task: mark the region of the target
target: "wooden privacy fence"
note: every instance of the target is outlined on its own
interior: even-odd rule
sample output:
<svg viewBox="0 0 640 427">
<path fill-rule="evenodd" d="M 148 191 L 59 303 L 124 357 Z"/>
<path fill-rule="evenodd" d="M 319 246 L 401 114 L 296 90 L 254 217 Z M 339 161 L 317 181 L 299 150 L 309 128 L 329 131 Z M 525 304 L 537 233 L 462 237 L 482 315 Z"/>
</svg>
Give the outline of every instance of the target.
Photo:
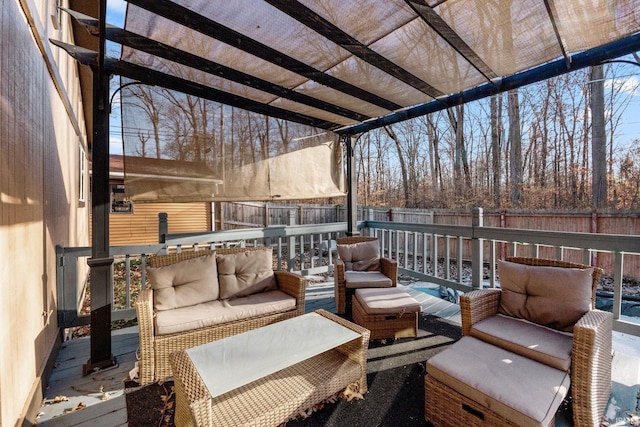
<svg viewBox="0 0 640 427">
<path fill-rule="evenodd" d="M 483 226 L 487 227 L 517 229 L 619 235 L 640 235 L 640 213 L 612 213 L 549 211 L 503 211 L 483 211 Z M 322 224 L 347 221 L 346 205 L 298 205 L 263 203 L 225 203 L 224 212 L 225 217 L 238 219 L 233 221 L 224 221 L 228 229 L 252 227 L 265 227 L 290 224 L 290 216 L 293 211 L 297 224 Z M 402 223 L 469 226 L 472 222 L 472 211 L 463 211 L 359 207 L 357 211 L 357 221 L 369 220 Z M 465 260 L 471 260 L 471 242 L 464 241 L 461 249 L 452 245 L 448 238 L 444 236 L 436 240 L 438 252 L 442 257 L 446 255 L 455 259 L 460 255 Z M 614 260 L 612 254 L 602 253 L 593 253 L 592 263 L 603 268 L 609 273 L 614 269 Z M 631 257 L 623 266 L 624 276 L 640 279 L 640 257 Z M 528 248 L 531 255 L 551 258 L 555 258 L 557 254 L 554 248 L 542 246 Z M 495 249 L 497 258 L 513 255 L 513 246 L 506 242 L 499 242 Z M 567 247 L 563 255 L 564 259 L 575 262 L 583 262 L 583 253 Z M 420 235 L 405 235 L 400 234 L 398 244 L 401 251 L 405 244 L 404 239 L 417 239 L 418 246 L 422 247 L 423 243 Z M 485 243 L 485 254 L 489 251 L 488 243 Z M 491 261 L 485 256 L 484 262 Z M 408 242 L 410 248 L 414 243 Z"/>
</svg>

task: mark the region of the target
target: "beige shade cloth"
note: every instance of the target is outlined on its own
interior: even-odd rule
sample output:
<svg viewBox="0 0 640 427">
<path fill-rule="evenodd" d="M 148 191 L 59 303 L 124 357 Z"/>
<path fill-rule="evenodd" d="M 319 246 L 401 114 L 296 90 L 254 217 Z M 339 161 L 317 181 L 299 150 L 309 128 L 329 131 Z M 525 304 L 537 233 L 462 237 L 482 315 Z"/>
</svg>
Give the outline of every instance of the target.
<svg viewBox="0 0 640 427">
<path fill-rule="evenodd" d="M 305 199 L 344 196 L 345 192 L 345 183 L 343 170 L 341 145 L 337 142 L 328 142 L 319 145 L 302 149 L 226 171 L 215 171 L 204 162 L 191 162 L 131 156 L 125 156 L 125 192 L 128 199 L 134 202 L 184 202 L 207 201 L 251 201 Z"/>
<path fill-rule="evenodd" d="M 281 155 L 232 170 L 226 175 L 223 192 L 215 199 L 225 201 L 286 200 L 344 196 L 345 192 L 345 183 L 342 162 L 341 145 L 331 142 Z"/>
</svg>

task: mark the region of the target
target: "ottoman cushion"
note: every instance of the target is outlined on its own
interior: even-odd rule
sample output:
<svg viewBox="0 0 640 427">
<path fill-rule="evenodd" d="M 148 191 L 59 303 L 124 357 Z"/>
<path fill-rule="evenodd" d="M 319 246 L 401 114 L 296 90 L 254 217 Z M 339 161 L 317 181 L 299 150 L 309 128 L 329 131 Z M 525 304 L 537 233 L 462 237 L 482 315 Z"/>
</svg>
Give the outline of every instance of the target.
<svg viewBox="0 0 640 427">
<path fill-rule="evenodd" d="M 378 271 L 346 271 L 345 276 L 346 288 L 390 288 L 393 284 L 391 279 Z"/>
<path fill-rule="evenodd" d="M 412 297 L 406 292 L 396 287 L 394 288 L 368 288 L 356 289 L 355 296 L 367 314 L 384 314 L 404 312 L 407 313 L 421 311 L 421 305 Z"/>
<path fill-rule="evenodd" d="M 441 382 L 457 392 L 477 402 L 487 409 L 520 426 L 548 426 L 553 419 L 558 408 L 566 396 L 570 385 L 570 377 L 566 372 L 556 369 L 484 342 L 472 337 L 466 336 L 453 345 L 427 361 L 427 371 L 428 375 Z"/>
</svg>

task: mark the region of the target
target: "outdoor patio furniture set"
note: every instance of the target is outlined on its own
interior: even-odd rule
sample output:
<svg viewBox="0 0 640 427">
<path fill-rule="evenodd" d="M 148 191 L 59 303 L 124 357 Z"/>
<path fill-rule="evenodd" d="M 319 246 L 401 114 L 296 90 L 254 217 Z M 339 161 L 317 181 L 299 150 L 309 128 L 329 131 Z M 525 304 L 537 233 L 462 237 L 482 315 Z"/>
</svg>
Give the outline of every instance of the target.
<svg viewBox="0 0 640 427">
<path fill-rule="evenodd" d="M 271 248 L 241 248 L 199 251 L 149 257 L 151 287 L 142 293 L 137 305 L 140 331 L 140 383 L 174 377 L 176 391 L 176 426 L 248 425 L 277 425 L 351 385 L 367 392 L 366 367 L 368 340 L 416 337 L 420 304 L 397 286 L 397 261 L 381 258 L 377 238 L 353 237 L 337 240 L 338 255 L 334 267 L 337 310 L 344 318 L 322 310 L 304 315 L 305 280 L 301 275 L 273 270 Z M 598 425 L 610 392 L 612 314 L 593 309 L 594 290 L 601 272 L 598 268 L 547 260 L 513 258 L 499 264 L 502 289 L 474 290 L 461 298 L 463 338 L 427 361 L 425 380 L 425 419 L 438 426 L 479 425 L 503 425 L 552 426 L 556 411 L 571 389 L 576 426 Z"/>
<path fill-rule="evenodd" d="M 427 361 L 427 374 L 425 378 L 425 418 L 437 426 L 479 425 L 486 426 L 552 426 L 559 406 L 570 391 L 574 426 L 600 426 L 611 388 L 612 330 L 612 313 L 594 309 L 595 291 L 601 272 L 599 268 L 565 262 L 532 258 L 508 258 L 498 264 L 501 288 L 477 290 L 468 293 L 460 298 L 463 338 Z"/>
</svg>

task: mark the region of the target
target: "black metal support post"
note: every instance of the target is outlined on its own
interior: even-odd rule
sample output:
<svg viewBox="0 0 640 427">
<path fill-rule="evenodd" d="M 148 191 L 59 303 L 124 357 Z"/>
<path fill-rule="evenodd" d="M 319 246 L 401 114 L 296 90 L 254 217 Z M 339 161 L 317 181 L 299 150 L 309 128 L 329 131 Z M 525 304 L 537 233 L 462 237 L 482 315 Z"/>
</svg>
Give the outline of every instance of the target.
<svg viewBox="0 0 640 427">
<path fill-rule="evenodd" d="M 348 188 L 347 209 L 347 235 L 352 236 L 360 234 L 357 228 L 357 189 L 356 170 L 355 153 L 354 153 L 356 138 L 352 136 L 348 135 L 343 137 L 346 149 L 347 183 Z"/>
<path fill-rule="evenodd" d="M 95 371 L 115 366 L 116 362 L 111 350 L 111 302 L 113 293 L 112 284 L 112 271 L 113 259 L 110 255 L 109 246 L 109 220 L 110 206 L 109 173 L 109 87 L 110 74 L 104 72 L 102 60 L 100 60 L 97 68 L 93 68 L 93 128 L 92 157 L 92 257 L 87 261 L 90 268 L 91 290 L 91 333 L 90 358 L 83 368 L 83 374 L 87 375 Z M 101 0 L 101 20 L 103 23 L 106 6 L 105 0 Z M 100 44 L 104 45 L 104 40 L 101 36 Z M 104 54 L 105 50 L 101 49 L 101 59 Z M 104 35 L 104 27 L 100 32 Z"/>
</svg>

